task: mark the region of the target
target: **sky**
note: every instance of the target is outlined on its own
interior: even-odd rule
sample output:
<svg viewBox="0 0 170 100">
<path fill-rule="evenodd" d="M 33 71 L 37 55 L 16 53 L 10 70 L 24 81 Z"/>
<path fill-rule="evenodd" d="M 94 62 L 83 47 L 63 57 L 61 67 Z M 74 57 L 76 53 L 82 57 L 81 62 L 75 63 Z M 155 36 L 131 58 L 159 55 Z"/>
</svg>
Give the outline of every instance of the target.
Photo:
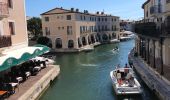
<svg viewBox="0 0 170 100">
<path fill-rule="evenodd" d="M 35 17 L 39 17 L 41 13 L 43 13 L 47 11 L 56 7 L 62 7 L 66 9 L 75 8 L 75 9 L 78 8 L 80 12 L 81 11 L 88 10 L 88 12 L 92 13 L 96 13 L 98 11 L 104 11 L 106 15 L 107 14 L 111 14 L 115 16 L 119 16 L 121 18 L 119 19 L 124 19 L 137 20 L 142 18 L 143 16 L 143 9 L 141 8 L 142 4 L 147 0 L 25 0 L 26 2 L 26 12 L 27 16 Z"/>
</svg>

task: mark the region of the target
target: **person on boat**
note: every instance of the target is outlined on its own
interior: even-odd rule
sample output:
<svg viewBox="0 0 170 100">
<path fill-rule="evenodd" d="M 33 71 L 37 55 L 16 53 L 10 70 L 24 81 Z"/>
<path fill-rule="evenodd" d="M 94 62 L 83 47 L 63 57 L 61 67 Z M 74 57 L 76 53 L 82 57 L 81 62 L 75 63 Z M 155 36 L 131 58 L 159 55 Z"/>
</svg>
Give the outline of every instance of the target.
<svg viewBox="0 0 170 100">
<path fill-rule="evenodd" d="M 128 81 L 130 87 L 133 87 L 135 84 L 134 77 L 132 75 Z"/>
<path fill-rule="evenodd" d="M 119 63 L 116 67 L 116 69 L 120 68 L 120 64 Z"/>
<path fill-rule="evenodd" d="M 129 69 L 127 68 L 129 68 L 126 62 L 124 69 L 124 77 L 126 77 L 129 72 Z"/>
<path fill-rule="evenodd" d="M 117 80 L 120 86 L 122 83 L 121 74 L 119 70 L 118 69 L 116 74 Z"/>
</svg>

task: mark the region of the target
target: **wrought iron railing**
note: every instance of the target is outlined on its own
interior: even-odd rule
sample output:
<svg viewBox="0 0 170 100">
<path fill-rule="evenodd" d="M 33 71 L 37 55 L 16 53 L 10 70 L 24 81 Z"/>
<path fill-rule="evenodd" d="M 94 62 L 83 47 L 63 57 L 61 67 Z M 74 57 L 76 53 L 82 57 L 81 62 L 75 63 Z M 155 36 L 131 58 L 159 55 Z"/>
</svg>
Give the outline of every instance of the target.
<svg viewBox="0 0 170 100">
<path fill-rule="evenodd" d="M 0 48 L 7 47 L 11 46 L 12 45 L 11 36 L 7 35 L 9 36 L 4 35 L 2 36 L 0 36 Z"/>
<path fill-rule="evenodd" d="M 148 22 L 144 23 L 136 23 L 135 26 L 135 33 L 140 34 L 146 36 L 155 37 L 159 37 L 161 34 L 161 29 L 158 27 L 157 27 L 156 23 L 152 22 Z"/>
</svg>

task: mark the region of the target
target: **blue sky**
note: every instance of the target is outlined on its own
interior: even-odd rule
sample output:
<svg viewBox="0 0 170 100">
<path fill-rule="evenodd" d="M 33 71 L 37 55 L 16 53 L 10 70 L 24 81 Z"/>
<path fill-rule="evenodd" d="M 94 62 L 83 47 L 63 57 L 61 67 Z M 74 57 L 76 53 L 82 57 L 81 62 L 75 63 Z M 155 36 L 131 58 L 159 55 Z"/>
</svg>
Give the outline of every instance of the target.
<svg viewBox="0 0 170 100">
<path fill-rule="evenodd" d="M 142 17 L 143 17 L 143 10 L 141 7 L 141 5 L 147 0 L 25 0 L 26 2 L 26 12 L 27 16 L 40 16 L 40 14 L 56 7 L 62 7 L 66 9 L 75 8 L 79 8 L 80 11 L 88 10 L 89 12 L 94 13 L 97 11 L 103 11 L 103 9 L 105 13 L 110 14 L 117 16 L 120 16 L 121 19 L 134 19 L 136 20 Z"/>
</svg>

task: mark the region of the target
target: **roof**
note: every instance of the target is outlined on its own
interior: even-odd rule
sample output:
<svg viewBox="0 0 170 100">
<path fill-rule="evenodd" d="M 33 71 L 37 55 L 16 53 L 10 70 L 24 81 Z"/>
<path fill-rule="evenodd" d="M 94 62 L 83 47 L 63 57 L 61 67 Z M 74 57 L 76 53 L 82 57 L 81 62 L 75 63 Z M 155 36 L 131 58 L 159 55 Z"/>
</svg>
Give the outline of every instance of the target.
<svg viewBox="0 0 170 100">
<path fill-rule="evenodd" d="M 41 14 L 42 15 L 47 15 L 60 14 L 74 13 L 78 13 L 81 14 L 94 16 L 107 17 L 115 17 L 119 18 L 119 16 L 115 16 L 106 14 L 99 14 L 85 13 L 77 11 L 73 10 L 75 11 L 73 11 L 66 9 L 56 7 L 56 8 L 50 10 Z M 61 11 L 56 13 L 56 11 L 55 13 L 51 11 L 55 11 L 54 10 L 59 10 Z M 51 13 L 50 14 L 50 12 L 51 12 Z"/>
<path fill-rule="evenodd" d="M 143 10 L 144 8 L 144 6 L 151 1 L 149 0 L 147 0 L 142 6 Z"/>
</svg>

